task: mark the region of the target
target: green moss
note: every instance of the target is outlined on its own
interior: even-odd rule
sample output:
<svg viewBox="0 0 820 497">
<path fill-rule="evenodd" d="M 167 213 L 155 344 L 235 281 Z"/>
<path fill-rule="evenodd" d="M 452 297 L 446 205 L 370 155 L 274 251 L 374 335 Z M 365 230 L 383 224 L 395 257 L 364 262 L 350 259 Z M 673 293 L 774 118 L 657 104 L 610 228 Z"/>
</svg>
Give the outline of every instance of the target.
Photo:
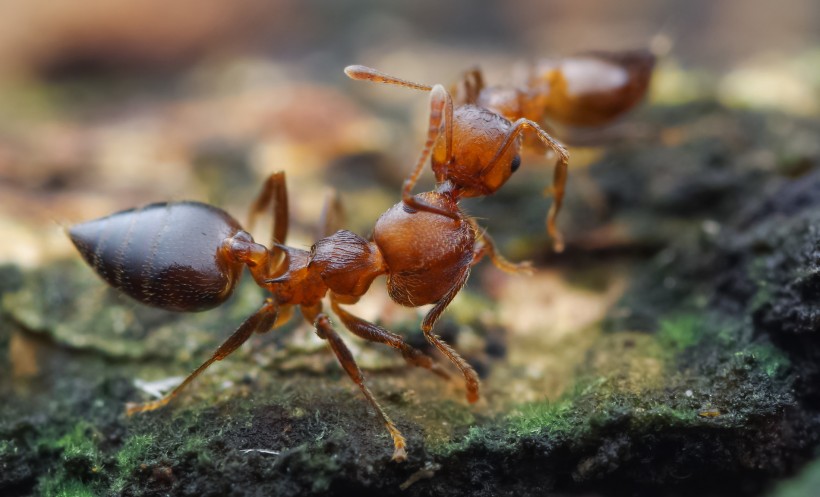
<svg viewBox="0 0 820 497">
<path fill-rule="evenodd" d="M 44 479 L 41 483 L 40 492 L 43 497 L 95 497 L 103 494 L 95 489 L 94 487 L 74 478 L 70 478 L 66 479 L 62 473 L 56 477 Z"/>
<path fill-rule="evenodd" d="M 113 489 L 115 493 L 121 492 L 129 480 L 147 457 L 147 451 L 154 443 L 155 437 L 152 435 L 145 435 L 141 434 L 130 437 L 115 456 L 118 475 L 114 480 Z"/>
<path fill-rule="evenodd" d="M 657 334 L 657 338 L 664 350 L 675 351 L 679 351 L 696 344 L 703 337 L 703 321 L 700 317 L 688 314 L 683 315 L 661 321 Z"/>
<path fill-rule="evenodd" d="M 528 404 L 519 407 L 518 412 L 508 417 L 509 430 L 517 436 L 522 436 L 536 434 L 545 430 L 550 433 L 559 434 L 568 434 L 577 429 L 577 423 L 575 407 L 570 400 L 565 399 L 557 402 L 551 402 L 547 401 Z"/>
<path fill-rule="evenodd" d="M 91 425 L 84 421 L 80 421 L 74 426 L 72 430 L 59 439 L 54 444 L 55 448 L 62 449 L 62 459 L 70 463 L 85 465 L 90 472 L 95 473 L 99 471 L 102 465 L 103 457 L 95 442 L 99 439 L 99 434 Z"/>
<path fill-rule="evenodd" d="M 747 359 L 753 362 L 755 366 L 759 368 L 769 377 L 775 377 L 780 375 L 787 369 L 790 364 L 788 357 L 780 350 L 769 344 L 755 343 L 735 353 L 736 358 L 743 360 Z"/>
<path fill-rule="evenodd" d="M 57 428 L 49 427 L 41 432 L 35 444 L 36 450 L 42 453 L 55 452 L 59 454 L 60 463 L 38 481 L 38 494 L 45 496 L 92 496 L 104 494 L 101 489 L 106 486 L 105 467 L 106 459 L 98 444 L 102 436 L 88 421 L 82 420 L 75 424 L 67 431 L 61 431 Z"/>
<path fill-rule="evenodd" d="M 145 458 L 147 449 L 153 445 L 155 437 L 152 435 L 134 435 L 127 440 L 116 456 L 116 460 L 118 469 L 121 473 L 128 474 L 132 473 L 140 464 Z"/>
<path fill-rule="evenodd" d="M 208 438 L 196 434 L 192 434 L 184 440 L 180 448 L 181 455 L 195 455 L 198 464 L 202 465 L 209 464 L 212 459 L 210 451 L 207 448 L 208 442 Z"/>
<path fill-rule="evenodd" d="M 726 326 L 712 315 L 677 314 L 660 322 L 657 332 L 642 342 L 639 337 L 632 337 L 629 348 L 612 347 L 615 340 L 603 340 L 590 353 L 590 362 L 584 365 L 574 385 L 557 400 L 546 400 L 517 406 L 513 413 L 483 427 L 471 429 L 465 438 L 441 451 L 445 456 L 473 445 L 497 450 L 517 446 L 522 439 L 533 439 L 548 448 L 568 444 L 584 444 L 583 440 L 595 440 L 611 426 L 626 422 L 633 432 L 652 433 L 658 430 L 689 429 L 721 423 L 742 423 L 742 417 L 725 418 L 712 404 L 730 407 L 729 411 L 736 414 L 765 407 L 769 393 L 757 392 L 754 378 L 762 374 L 773 377 L 783 372 L 789 364 L 788 359 L 766 341 L 749 342 L 737 326 Z M 651 379 L 645 364 L 654 359 L 661 366 L 663 382 L 658 383 Z M 700 387 L 705 372 L 716 381 Z M 692 355 L 704 358 L 699 364 L 691 361 Z M 750 389 L 758 393 L 750 397 Z"/>
<path fill-rule="evenodd" d="M 416 419 L 423 429 L 425 446 L 433 453 L 437 453 L 447 448 L 453 442 L 454 434 L 459 433 L 477 423 L 473 412 L 463 404 L 450 400 L 443 400 L 435 402 L 429 402 L 425 404 L 423 412 Z"/>
</svg>

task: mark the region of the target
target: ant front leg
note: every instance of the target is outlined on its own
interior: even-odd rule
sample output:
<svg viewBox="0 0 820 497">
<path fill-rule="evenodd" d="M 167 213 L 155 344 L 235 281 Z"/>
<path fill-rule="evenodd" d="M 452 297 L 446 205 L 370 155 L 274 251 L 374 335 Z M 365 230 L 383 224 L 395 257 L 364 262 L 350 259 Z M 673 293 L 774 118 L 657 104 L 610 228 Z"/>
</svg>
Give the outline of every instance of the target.
<svg viewBox="0 0 820 497">
<path fill-rule="evenodd" d="M 348 375 L 361 390 L 368 401 L 385 424 L 394 444 L 394 449 L 392 460 L 399 462 L 405 461 L 407 457 L 406 448 L 406 440 L 398 429 L 377 401 L 375 397 L 366 385 L 364 376 L 348 348 L 333 328 L 327 315 L 321 312 L 320 305 L 309 307 L 303 305 L 302 310 L 306 319 L 312 319 L 317 335 L 329 343 L 340 364 Z"/>
<path fill-rule="evenodd" d="M 562 252 L 564 248 L 563 237 L 557 227 L 556 219 L 562 205 L 567 177 L 569 155 L 565 147 L 555 140 L 536 123 L 528 119 L 522 118 L 515 121 L 504 142 L 491 162 L 484 169 L 490 171 L 523 131 L 529 129 L 534 131 L 543 144 L 556 153 L 558 157 L 555 167 L 552 187 L 546 191 L 553 194 L 553 203 L 547 217 L 547 231 L 553 239 L 553 247 L 556 252 Z"/>
<path fill-rule="evenodd" d="M 399 350 L 408 364 L 427 369 L 445 379 L 449 379 L 449 374 L 437 364 L 427 355 L 405 342 L 404 338 L 383 328 L 358 317 L 340 307 L 337 295 L 331 294 L 331 306 L 334 312 L 349 331 L 363 339 L 370 341 L 384 344 Z"/>
<path fill-rule="evenodd" d="M 198 376 L 214 362 L 224 359 L 242 345 L 255 332 L 262 333 L 266 332 L 273 327 L 277 319 L 278 308 L 271 299 L 267 299 L 261 308 L 242 323 L 239 327 L 214 353 L 210 358 L 201 365 L 170 393 L 158 400 L 139 404 L 132 403 L 126 404 L 126 414 L 131 415 L 137 413 L 155 410 L 166 405 L 174 398 Z"/>
<path fill-rule="evenodd" d="M 276 262 L 281 254 L 281 250 L 276 245 L 285 243 L 289 225 L 288 202 L 287 190 L 284 171 L 272 173 L 265 182 L 262 189 L 250 207 L 246 229 L 251 233 L 259 215 L 270 207 L 273 214 L 270 246 L 272 259 Z"/>
<path fill-rule="evenodd" d="M 565 147 L 558 142 L 547 133 L 536 123 L 527 119 L 518 119 L 514 124 L 514 130 L 523 130 L 528 128 L 534 131 L 543 143 L 558 155 L 558 159 L 555 166 L 552 186 L 549 191 L 553 194 L 553 202 L 548 213 L 547 220 L 547 231 L 553 239 L 553 247 L 556 252 L 562 252 L 564 249 L 564 244 L 563 237 L 557 227 L 556 222 L 557 217 L 563 202 L 568 171 L 569 155 Z"/>
<path fill-rule="evenodd" d="M 443 121 L 444 130 L 446 163 L 452 160 L 453 140 L 453 103 L 452 98 L 445 88 L 439 84 L 432 86 L 416 83 L 391 76 L 371 68 L 359 65 L 352 65 L 345 68 L 344 73 L 352 79 L 399 86 L 419 90 L 431 92 L 430 108 L 431 107 L 427 141 L 417 164 L 403 185 L 402 192 L 402 199 L 405 204 L 417 210 L 421 210 L 440 214 L 453 219 L 459 219 L 458 214 L 438 208 L 416 198 L 412 195 L 412 191 L 428 159 L 435 141 L 440 135 Z"/>
<path fill-rule="evenodd" d="M 432 332 L 434 325 L 442 313 L 455 297 L 467 281 L 469 274 L 469 266 L 462 271 L 455 283 L 451 288 L 434 306 L 425 317 L 422 323 L 422 330 L 427 340 L 433 345 L 460 369 L 465 379 L 468 402 L 473 403 L 477 401 L 479 397 L 480 382 L 476 371 L 453 348 Z"/>
<path fill-rule="evenodd" d="M 446 163 L 451 161 L 453 152 L 453 105 L 452 98 L 442 85 L 435 85 L 431 92 L 431 101 L 430 117 L 427 138 L 425 145 L 416 165 L 408 178 L 404 181 L 402 191 L 402 199 L 405 204 L 417 210 L 421 210 L 435 213 L 458 220 L 460 217 L 459 213 L 435 207 L 413 196 L 412 191 L 428 160 L 433 146 L 441 133 L 442 125 L 444 129 Z"/>
<path fill-rule="evenodd" d="M 485 255 L 489 257 L 494 265 L 499 269 L 505 272 L 513 274 L 518 274 L 533 275 L 532 262 L 526 261 L 519 263 L 513 263 L 500 254 L 496 248 L 493 239 L 487 234 L 486 229 L 480 228 L 474 218 L 466 218 L 473 228 L 476 235 L 477 243 L 478 247 L 476 248 L 471 266 L 477 264 Z"/>
</svg>

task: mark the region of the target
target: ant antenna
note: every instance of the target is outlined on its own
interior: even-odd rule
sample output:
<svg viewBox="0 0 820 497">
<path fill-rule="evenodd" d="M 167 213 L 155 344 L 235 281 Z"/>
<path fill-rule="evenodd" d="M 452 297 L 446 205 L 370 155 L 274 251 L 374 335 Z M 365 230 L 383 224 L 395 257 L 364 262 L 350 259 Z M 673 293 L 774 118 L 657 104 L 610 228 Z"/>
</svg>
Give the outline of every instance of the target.
<svg viewBox="0 0 820 497">
<path fill-rule="evenodd" d="M 412 82 L 388 75 L 372 68 L 361 65 L 353 65 L 345 67 L 344 72 L 350 78 L 356 80 L 362 80 L 385 84 L 390 84 L 418 90 L 425 91 L 430 91 L 434 88 L 431 86 Z"/>
<path fill-rule="evenodd" d="M 435 213 L 455 219 L 459 218 L 458 214 L 450 211 L 436 207 L 414 197 L 412 191 L 427 162 L 433 146 L 443 127 L 445 139 L 445 153 L 448 160 L 452 157 L 453 127 L 453 104 L 451 96 L 443 86 L 439 84 L 432 86 L 415 83 L 385 74 L 375 69 L 360 65 L 351 65 L 344 69 L 345 74 L 352 79 L 400 86 L 408 88 L 431 92 L 430 101 L 430 118 L 427 139 L 420 157 L 410 175 L 404 183 L 402 189 L 402 199 L 405 204 L 411 207 Z"/>
</svg>

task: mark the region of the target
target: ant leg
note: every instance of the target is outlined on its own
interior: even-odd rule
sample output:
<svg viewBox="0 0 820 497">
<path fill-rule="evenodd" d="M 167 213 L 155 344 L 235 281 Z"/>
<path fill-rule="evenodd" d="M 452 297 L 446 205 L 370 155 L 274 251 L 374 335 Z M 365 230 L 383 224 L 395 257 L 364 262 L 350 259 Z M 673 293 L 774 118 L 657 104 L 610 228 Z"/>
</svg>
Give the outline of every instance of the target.
<svg viewBox="0 0 820 497">
<path fill-rule="evenodd" d="M 452 98 L 442 85 L 436 85 L 432 88 L 430 100 L 430 115 L 427 139 L 421 154 L 410 176 L 404 181 L 402 189 L 402 199 L 405 204 L 413 208 L 439 214 L 458 220 L 460 216 L 458 212 L 448 211 L 431 205 L 414 197 L 412 191 L 429 157 L 434 144 L 440 135 L 443 122 L 445 141 L 445 154 L 447 163 L 451 160 L 452 154 L 453 125 L 452 121 L 453 111 L 453 105 Z"/>
<path fill-rule="evenodd" d="M 288 322 L 292 319 L 294 313 L 294 309 L 293 305 L 283 305 L 279 307 L 276 318 L 273 324 L 268 328 L 261 328 L 256 330 L 256 334 L 264 334 L 278 328 Z"/>
<path fill-rule="evenodd" d="M 533 275 L 532 262 L 526 261 L 519 263 L 514 263 L 508 260 L 497 251 L 493 240 L 484 228 L 479 227 L 474 218 L 467 218 L 476 234 L 477 242 L 479 246 L 474 252 L 473 260 L 471 266 L 477 264 L 481 258 L 487 255 L 495 266 L 505 272 L 513 274 L 518 274 Z"/>
<path fill-rule="evenodd" d="M 444 297 L 431 309 L 425 317 L 422 323 L 422 330 L 428 341 L 432 344 L 460 369 L 465 379 L 468 402 L 473 403 L 478 400 L 480 384 L 478 376 L 474 369 L 453 348 L 432 332 L 433 327 L 436 322 L 442 313 L 465 284 L 469 275 L 469 268 L 466 268 L 459 277 L 457 281 Z"/>
<path fill-rule="evenodd" d="M 466 94 L 466 104 L 475 104 L 478 100 L 481 91 L 485 88 L 485 84 L 482 71 L 479 67 L 474 67 L 465 73 L 463 83 Z"/>
<path fill-rule="evenodd" d="M 318 336 L 328 341 L 340 364 L 353 381 L 358 385 L 365 396 L 385 424 L 393 440 L 394 448 L 392 460 L 399 462 L 406 460 L 406 441 L 401 433 L 381 407 L 365 383 L 364 376 L 356 363 L 350 351 L 333 328 L 326 314 L 320 313 L 316 318 L 314 325 Z"/>
<path fill-rule="evenodd" d="M 247 231 L 252 232 L 254 226 L 259 215 L 270 206 L 273 213 L 273 222 L 270 247 L 272 259 L 277 261 L 282 251 L 275 245 L 285 243 L 289 225 L 288 212 L 288 199 L 284 171 L 272 173 L 265 182 L 262 189 L 250 207 L 246 227 Z"/>
<path fill-rule="evenodd" d="M 321 213 L 318 226 L 318 235 L 317 240 L 331 235 L 342 228 L 345 223 L 346 215 L 345 210 L 338 192 L 333 188 L 326 196 Z"/>
<path fill-rule="evenodd" d="M 515 121 L 504 143 L 490 162 L 484 169 L 485 171 L 491 169 L 524 130 L 529 129 L 535 132 L 538 137 L 544 144 L 558 155 L 558 160 L 555 167 L 552 187 L 547 192 L 553 194 L 554 199 L 547 217 L 547 231 L 553 239 L 553 247 L 556 252 L 562 252 L 564 248 L 563 237 L 557 227 L 556 222 L 557 215 L 560 210 L 563 201 L 568 169 L 569 155 L 565 147 L 555 140 L 536 123 L 528 119 L 522 118 Z"/>
<path fill-rule="evenodd" d="M 358 317 L 341 308 L 335 295 L 331 293 L 331 306 L 334 312 L 348 329 L 354 334 L 366 340 L 384 344 L 401 351 L 402 355 L 408 364 L 419 367 L 425 368 L 447 380 L 451 376 L 427 355 L 406 343 L 403 337 Z"/>
<path fill-rule="evenodd" d="M 441 130 L 443 119 L 444 123 L 446 161 L 450 161 L 452 157 L 453 125 L 453 104 L 451 96 L 443 86 L 439 84 L 432 86 L 412 82 L 395 77 L 365 66 L 354 65 L 344 68 L 345 74 L 352 79 L 369 81 L 377 83 L 390 84 L 408 88 L 431 92 L 431 103 L 430 122 L 427 141 L 418 162 L 408 178 L 403 184 L 402 199 L 405 204 L 416 209 L 440 214 L 453 219 L 459 219 L 459 214 L 440 209 L 425 202 L 416 199 L 412 194 L 412 190 L 416 183 L 430 154 L 433 145 Z"/>
<path fill-rule="evenodd" d="M 126 408 L 126 415 L 155 410 L 166 405 L 208 367 L 214 362 L 223 359 L 232 353 L 241 345 L 255 332 L 265 333 L 273 326 L 277 319 L 278 309 L 272 300 L 268 299 L 259 310 L 244 321 L 239 327 L 214 353 L 210 358 L 201 365 L 171 392 L 159 400 L 142 403 L 127 403 Z"/>
</svg>

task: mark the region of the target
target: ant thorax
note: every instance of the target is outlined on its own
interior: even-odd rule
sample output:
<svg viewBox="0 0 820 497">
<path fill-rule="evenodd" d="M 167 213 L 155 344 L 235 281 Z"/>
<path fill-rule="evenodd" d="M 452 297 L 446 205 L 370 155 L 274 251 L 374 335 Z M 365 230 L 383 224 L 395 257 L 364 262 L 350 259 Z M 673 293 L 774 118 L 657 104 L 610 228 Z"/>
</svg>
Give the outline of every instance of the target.
<svg viewBox="0 0 820 497">
<path fill-rule="evenodd" d="M 524 117 L 533 118 L 525 115 L 522 106 L 523 101 L 527 98 L 520 89 L 513 87 L 506 87 L 496 86 L 482 89 L 477 100 L 476 105 L 493 111 L 505 117 L 509 120 L 515 120 Z"/>
</svg>

